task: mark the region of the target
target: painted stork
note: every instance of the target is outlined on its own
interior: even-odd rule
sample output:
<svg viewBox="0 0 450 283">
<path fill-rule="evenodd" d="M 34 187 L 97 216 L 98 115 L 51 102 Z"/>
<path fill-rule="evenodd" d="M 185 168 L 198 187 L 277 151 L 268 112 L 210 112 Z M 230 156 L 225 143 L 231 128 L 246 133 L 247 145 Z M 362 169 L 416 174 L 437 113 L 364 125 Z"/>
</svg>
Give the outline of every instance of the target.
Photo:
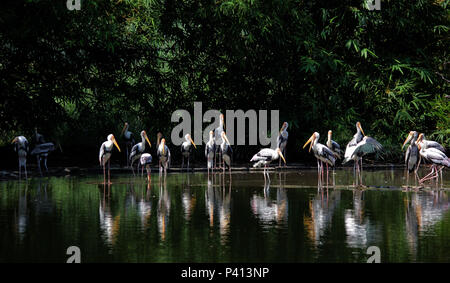
<svg viewBox="0 0 450 283">
<path fill-rule="evenodd" d="M 420 155 L 418 147 L 416 143 L 419 133 L 416 131 L 410 131 L 402 146 L 402 150 L 404 148 L 406 144 L 410 142 L 410 145 L 409 145 L 405 154 L 405 163 L 407 170 L 407 177 L 409 180 L 409 173 L 413 172 L 414 171 L 416 179 L 418 177 L 417 172 L 419 168 L 420 160 Z"/>
<path fill-rule="evenodd" d="M 205 156 L 207 160 L 207 167 L 208 177 L 210 169 L 213 170 L 215 153 L 216 151 L 216 147 L 214 137 L 214 133 L 215 132 L 211 131 L 209 133 L 209 140 L 206 144 L 205 149 Z"/>
<path fill-rule="evenodd" d="M 287 122 L 284 122 L 277 138 L 277 147 L 280 148 L 284 156 L 286 157 L 286 148 L 288 140 L 288 134 L 287 129 L 289 125 Z M 279 159 L 279 167 L 281 167 L 281 159 Z M 285 165 L 286 167 L 286 164 Z"/>
<path fill-rule="evenodd" d="M 264 179 L 266 182 L 266 174 L 270 183 L 270 178 L 268 172 L 266 172 L 267 167 L 273 160 L 277 160 L 280 156 L 283 160 L 285 164 L 286 163 L 285 159 L 282 153 L 280 148 L 272 149 L 268 148 L 264 148 L 254 155 L 250 161 L 251 162 L 257 162 L 252 166 L 255 167 L 259 167 L 263 165 L 264 165 Z"/>
<path fill-rule="evenodd" d="M 129 125 L 126 121 L 125 123 L 121 133 L 121 136 L 123 136 L 125 141 L 126 149 L 126 157 L 127 167 L 129 164 L 129 152 L 130 152 L 132 147 L 135 143 L 135 140 L 131 131 L 129 131 Z"/>
<path fill-rule="evenodd" d="M 190 135 L 191 134 L 186 134 L 185 137 L 185 142 L 183 142 L 181 146 L 182 162 L 181 169 L 183 169 L 184 165 L 184 161 L 186 157 L 187 159 L 187 171 L 189 171 L 189 164 L 190 156 L 192 152 L 192 148 L 191 145 L 193 145 L 196 149 L 196 146 Z"/>
<path fill-rule="evenodd" d="M 328 165 L 333 166 L 334 168 L 335 165 L 336 157 L 333 151 L 332 151 L 326 146 L 318 142 L 320 135 L 318 132 L 314 132 L 312 135 L 305 144 L 304 143 L 303 149 L 310 143 L 309 152 L 313 149 L 313 152 L 317 160 L 318 170 L 319 175 L 321 173 L 323 179 L 323 163 L 325 163 L 327 167 L 327 181 L 328 179 Z M 319 163 L 320 160 L 320 165 Z"/>
<path fill-rule="evenodd" d="M 21 177 L 21 168 L 24 167 L 25 174 L 26 180 L 27 178 L 27 173 L 26 164 L 27 154 L 29 150 L 29 144 L 27 139 L 23 136 L 16 136 L 12 141 L 12 142 L 15 146 L 14 145 L 14 150 L 18 153 L 19 169 L 19 180 Z"/>
<path fill-rule="evenodd" d="M 167 173 L 167 168 L 168 168 L 170 164 L 170 160 L 171 156 L 169 148 L 167 147 L 165 139 L 163 138 L 161 141 L 157 150 L 157 154 L 159 161 L 159 169 L 160 175 L 162 171 L 164 168 L 164 172 Z"/>
<path fill-rule="evenodd" d="M 120 152 L 121 151 L 119 146 L 117 143 L 115 138 L 113 134 L 109 134 L 107 138 L 107 141 L 103 142 L 100 148 L 99 155 L 99 162 L 102 167 L 103 167 L 104 179 L 104 184 L 106 184 L 106 175 L 105 170 L 106 164 L 108 161 L 108 184 L 110 184 L 110 159 L 112 152 L 114 144 Z"/>
<path fill-rule="evenodd" d="M 360 178 L 362 182 L 362 157 L 368 154 L 383 150 L 382 145 L 375 139 L 365 135 L 362 129 L 360 122 L 356 123 L 357 132 L 354 136 L 352 140 L 347 144 L 346 150 L 344 156 L 343 165 L 353 159 L 355 164 L 354 170 L 360 174 Z M 361 168 L 359 165 L 359 159 L 361 162 Z"/>
<path fill-rule="evenodd" d="M 431 148 L 426 148 L 422 146 L 422 144 L 419 139 L 416 143 L 418 146 L 420 155 L 425 159 L 433 164 L 431 172 L 419 181 L 419 183 L 423 183 L 424 181 L 430 179 L 437 178 L 439 177 L 438 172 L 441 171 L 445 167 L 449 168 L 450 166 L 450 158 L 449 158 L 441 151 L 436 148 L 430 147 Z M 440 166 L 439 170 L 435 167 Z M 435 173 L 435 175 L 434 176 L 431 174 Z"/>
<path fill-rule="evenodd" d="M 149 145 L 151 148 L 151 144 L 148 138 L 145 130 L 142 130 L 140 134 L 141 138 L 141 142 L 134 145 L 132 149 L 129 157 L 130 165 L 134 175 L 134 172 L 133 165 L 135 161 L 140 159 L 141 155 L 144 153 L 145 149 L 145 146 L 146 140 Z M 139 164 L 138 162 L 137 167 L 138 173 L 139 171 Z"/>
<path fill-rule="evenodd" d="M 151 175 L 151 169 L 150 165 L 152 161 L 152 157 L 151 154 L 147 153 L 143 153 L 140 158 L 141 170 L 141 176 L 143 175 L 143 171 L 144 167 L 145 167 L 147 174 L 147 179 L 149 183 L 151 180 L 150 173 Z"/>
<path fill-rule="evenodd" d="M 222 132 L 221 136 L 222 138 L 222 144 L 220 145 L 220 149 L 223 165 L 222 163 L 223 169 L 224 174 L 225 172 L 225 166 L 227 166 L 229 170 L 230 174 L 231 172 L 231 162 L 232 152 L 233 152 L 229 141 L 227 137 L 225 132 Z"/>
<path fill-rule="evenodd" d="M 220 146 L 222 143 L 222 132 L 223 132 L 225 128 L 224 119 L 224 115 L 222 114 L 220 114 L 219 119 L 219 127 L 218 127 L 214 129 L 214 133 L 216 148 L 216 155 L 218 154 L 219 154 L 219 164 L 221 164 L 221 155 Z M 215 155 L 214 164 L 215 162 L 215 168 L 217 168 L 217 164 L 216 157 Z"/>
<path fill-rule="evenodd" d="M 56 149 L 55 148 L 54 144 L 50 142 L 48 144 L 45 140 L 43 135 L 38 133 L 36 127 L 35 130 L 35 144 L 36 144 L 35 148 L 31 151 L 30 155 L 35 155 L 37 159 L 37 163 L 40 175 L 42 176 L 41 163 L 41 161 L 43 161 L 44 167 L 47 173 L 48 173 L 47 160 L 49 152 L 50 152 Z"/>
<path fill-rule="evenodd" d="M 332 151 L 336 158 L 341 158 L 343 153 L 344 153 L 341 148 L 339 144 L 333 140 L 332 139 L 332 132 L 330 129 L 328 132 L 328 137 L 327 141 L 326 146 Z"/>
<path fill-rule="evenodd" d="M 442 175 L 442 170 L 444 167 L 450 167 L 450 159 L 445 155 L 446 154 L 437 148 L 439 147 L 433 147 L 428 143 L 424 142 L 424 135 L 420 134 L 416 142 L 419 150 L 420 156 L 426 160 L 432 163 L 432 171 L 418 182 L 422 183 L 426 180 L 440 177 L 439 176 L 438 173 L 439 171 Z M 442 166 L 438 169 L 436 167 L 440 165 Z M 433 172 L 436 174 L 432 177 Z"/>
</svg>

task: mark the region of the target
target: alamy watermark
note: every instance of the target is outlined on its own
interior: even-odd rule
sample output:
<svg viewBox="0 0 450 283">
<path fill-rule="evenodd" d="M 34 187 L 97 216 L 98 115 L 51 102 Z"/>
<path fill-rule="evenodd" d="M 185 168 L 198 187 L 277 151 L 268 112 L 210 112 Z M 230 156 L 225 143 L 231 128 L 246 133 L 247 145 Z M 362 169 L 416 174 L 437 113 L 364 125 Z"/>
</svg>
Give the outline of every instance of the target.
<svg viewBox="0 0 450 283">
<path fill-rule="evenodd" d="M 68 246 L 66 253 L 68 255 L 72 255 L 67 259 L 66 263 L 80 263 L 81 261 L 81 252 L 79 247 L 75 246 L 70 246 L 69 248 Z"/>
<path fill-rule="evenodd" d="M 367 255 L 372 255 L 367 259 L 367 263 L 380 263 L 381 259 L 381 252 L 379 247 L 375 246 L 369 246 L 366 252 Z"/>
<path fill-rule="evenodd" d="M 81 10 L 81 0 L 67 0 L 66 5 L 67 9 L 71 11 L 74 10 Z"/>
<path fill-rule="evenodd" d="M 373 10 L 381 10 L 381 0 L 366 0 L 365 5 L 366 3 L 366 8 L 372 11 Z"/>
<path fill-rule="evenodd" d="M 268 135 L 268 110 L 259 110 L 258 111 L 252 109 L 245 112 L 241 109 L 237 110 L 226 110 L 224 122 L 225 125 L 224 130 L 231 145 L 255 145 L 259 144 L 263 146 L 270 145 L 271 148 L 276 148 L 277 134 L 279 130 L 279 110 L 270 110 L 270 138 Z M 171 140 L 173 144 L 177 146 L 182 144 L 185 140 L 184 135 L 188 133 L 192 136 L 196 144 L 207 143 L 209 138 L 209 132 L 220 126 L 220 118 L 221 112 L 217 110 L 208 110 L 203 115 L 202 102 L 194 102 L 194 111 L 193 132 L 192 129 L 192 122 L 191 115 L 187 110 L 179 109 L 173 112 L 171 118 L 172 122 L 180 123 L 174 127 L 171 133 Z M 248 143 L 246 143 L 246 127 L 248 120 Z M 203 130 L 203 123 L 210 123 L 214 118 L 214 121 Z M 235 133 L 235 121 L 237 126 L 237 130 Z"/>
</svg>

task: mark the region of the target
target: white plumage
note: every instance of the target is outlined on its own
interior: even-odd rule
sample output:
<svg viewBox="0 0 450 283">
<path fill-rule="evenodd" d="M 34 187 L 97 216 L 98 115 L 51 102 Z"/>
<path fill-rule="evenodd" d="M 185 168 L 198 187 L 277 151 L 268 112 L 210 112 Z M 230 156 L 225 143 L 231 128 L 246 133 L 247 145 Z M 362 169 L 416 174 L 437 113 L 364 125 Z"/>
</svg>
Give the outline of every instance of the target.
<svg viewBox="0 0 450 283">
<path fill-rule="evenodd" d="M 29 150 L 29 144 L 27 139 L 23 136 L 18 136 L 13 139 L 12 143 L 15 145 L 14 148 L 18 155 L 19 167 L 19 180 L 21 176 L 21 168 L 24 167 L 26 180 L 27 178 L 27 170 L 26 168 L 27 154 Z"/>
<path fill-rule="evenodd" d="M 215 151 L 215 144 L 214 135 L 213 131 L 210 131 L 209 134 L 209 140 L 206 144 L 205 149 L 205 156 L 207 160 L 207 167 L 208 173 L 209 175 L 209 170 L 213 168 Z"/>
</svg>

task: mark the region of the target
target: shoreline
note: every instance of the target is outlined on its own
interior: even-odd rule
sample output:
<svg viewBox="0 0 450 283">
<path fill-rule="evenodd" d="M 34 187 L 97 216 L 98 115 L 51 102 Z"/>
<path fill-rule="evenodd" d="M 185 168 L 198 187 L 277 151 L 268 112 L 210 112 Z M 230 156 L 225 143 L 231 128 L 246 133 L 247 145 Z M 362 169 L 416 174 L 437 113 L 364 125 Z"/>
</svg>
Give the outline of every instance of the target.
<svg viewBox="0 0 450 283">
<path fill-rule="evenodd" d="M 88 167 L 63 167 L 51 167 L 48 174 L 44 173 L 42 177 L 55 177 L 78 176 L 94 175 L 103 174 L 103 170 L 100 166 Z M 271 171 L 284 172 L 291 172 L 301 170 L 317 170 L 318 167 L 304 164 L 294 164 L 279 168 L 277 165 L 273 164 L 266 169 Z M 375 170 L 398 169 L 405 169 L 405 164 L 396 164 L 386 163 L 384 164 L 370 164 L 364 165 L 364 170 Z M 187 172 L 185 168 L 181 169 L 180 165 L 175 167 L 170 167 L 166 173 L 192 173 L 207 172 L 207 168 L 203 166 L 191 167 L 188 172 Z M 231 171 L 234 173 L 242 173 L 261 172 L 265 169 L 263 167 L 255 168 L 242 164 L 231 167 Z M 0 170 L 0 181 L 11 180 L 17 179 L 19 174 L 17 170 Z M 127 173 L 132 174 L 132 169 L 129 167 L 111 166 L 111 174 L 123 174 Z M 36 167 L 30 166 L 28 169 L 28 177 L 41 177 Z M 347 166 L 336 166 L 335 170 L 351 169 L 352 165 Z M 152 173 L 159 172 L 159 167 L 156 165 L 150 167 Z M 217 169 L 213 172 L 218 173 L 224 172 L 221 169 Z M 227 168 L 225 172 L 229 172 Z"/>
</svg>

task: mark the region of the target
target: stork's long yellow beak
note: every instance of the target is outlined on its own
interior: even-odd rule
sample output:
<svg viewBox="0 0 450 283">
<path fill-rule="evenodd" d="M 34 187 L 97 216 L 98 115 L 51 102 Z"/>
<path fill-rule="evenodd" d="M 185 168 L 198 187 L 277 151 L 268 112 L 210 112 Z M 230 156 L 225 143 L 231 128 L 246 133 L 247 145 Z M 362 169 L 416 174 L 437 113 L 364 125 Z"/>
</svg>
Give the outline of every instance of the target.
<svg viewBox="0 0 450 283">
<path fill-rule="evenodd" d="M 230 145 L 231 145 L 226 135 L 224 133 L 223 137 L 229 146 Z"/>
<path fill-rule="evenodd" d="M 114 145 L 116 146 L 119 151 L 120 153 L 121 151 L 121 150 L 118 144 L 117 143 L 115 138 L 113 136 L 112 142 L 113 140 Z"/>
<path fill-rule="evenodd" d="M 147 136 L 147 134 L 144 135 L 144 136 L 150 147 L 151 147 L 151 144 Z"/>
<path fill-rule="evenodd" d="M 281 152 L 280 150 L 279 152 L 278 152 L 280 156 L 286 165 L 286 161 L 282 153 Z"/>
<path fill-rule="evenodd" d="M 305 144 L 304 143 L 303 149 L 310 143 L 311 143 L 308 151 L 309 153 L 312 147 L 312 142 L 314 137 L 314 133 Z"/>
<path fill-rule="evenodd" d="M 17 141 L 17 137 L 15 137 L 12 141 L 11 143 L 15 143 Z"/>
<path fill-rule="evenodd" d="M 402 146 L 402 150 L 407 143 L 408 142 L 409 142 L 412 136 L 412 135 L 411 131 L 405 140 Z"/>
<path fill-rule="evenodd" d="M 125 123 L 124 126 L 121 132 L 121 137 L 124 133 L 127 125 Z"/>
<path fill-rule="evenodd" d="M 193 144 L 196 149 L 196 145 L 190 136 L 189 138 L 190 142 Z"/>
<path fill-rule="evenodd" d="M 359 122 L 358 127 L 361 131 L 364 136 L 365 136 L 365 134 L 362 128 L 360 123 Z"/>
</svg>

